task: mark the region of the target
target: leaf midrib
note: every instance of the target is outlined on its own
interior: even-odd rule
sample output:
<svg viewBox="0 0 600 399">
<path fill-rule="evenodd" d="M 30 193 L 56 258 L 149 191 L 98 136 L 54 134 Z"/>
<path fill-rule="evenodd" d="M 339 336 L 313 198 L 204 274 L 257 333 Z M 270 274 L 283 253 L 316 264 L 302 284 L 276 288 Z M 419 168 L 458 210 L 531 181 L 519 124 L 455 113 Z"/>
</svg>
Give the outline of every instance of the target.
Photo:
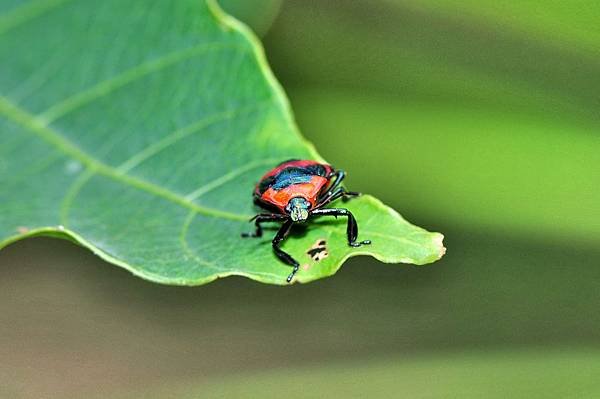
<svg viewBox="0 0 600 399">
<path fill-rule="evenodd" d="M 66 155 L 80 162 L 93 172 L 103 175 L 128 186 L 133 187 L 170 201 L 183 207 L 204 215 L 238 221 L 247 221 L 250 215 L 239 214 L 201 206 L 174 192 L 136 177 L 123 173 L 88 154 L 52 128 L 46 125 L 45 121 L 41 120 L 34 115 L 18 106 L 4 96 L 0 95 L 0 114 L 47 142 Z"/>
</svg>

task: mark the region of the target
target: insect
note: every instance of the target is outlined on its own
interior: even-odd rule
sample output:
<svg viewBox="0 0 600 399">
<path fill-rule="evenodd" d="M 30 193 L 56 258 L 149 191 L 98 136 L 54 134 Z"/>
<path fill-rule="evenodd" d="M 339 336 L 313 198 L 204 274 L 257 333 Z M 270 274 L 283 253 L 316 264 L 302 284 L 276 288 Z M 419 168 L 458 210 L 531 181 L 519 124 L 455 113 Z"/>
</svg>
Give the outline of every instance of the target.
<svg viewBox="0 0 600 399">
<path fill-rule="evenodd" d="M 345 175 L 344 171 L 335 169 L 329 165 L 309 160 L 289 160 L 280 164 L 265 174 L 260 180 L 256 186 L 253 194 L 255 203 L 271 213 L 259 213 L 250 220 L 254 222 L 256 228 L 253 233 L 243 233 L 241 237 L 261 237 L 263 232 L 261 224 L 265 222 L 282 222 L 283 224 L 273 239 L 272 244 L 275 255 L 286 264 L 292 266 L 293 270 L 287 278 L 287 283 L 291 282 L 301 265 L 294 258 L 280 248 L 281 243 L 288 235 L 294 223 L 305 223 L 310 217 L 325 216 L 347 216 L 347 237 L 348 245 L 354 247 L 371 244 L 371 240 L 357 241 L 358 229 L 356 219 L 350 211 L 344 208 L 323 208 L 338 198 L 346 199 L 360 195 L 360 193 L 347 191 L 341 185 Z"/>
</svg>

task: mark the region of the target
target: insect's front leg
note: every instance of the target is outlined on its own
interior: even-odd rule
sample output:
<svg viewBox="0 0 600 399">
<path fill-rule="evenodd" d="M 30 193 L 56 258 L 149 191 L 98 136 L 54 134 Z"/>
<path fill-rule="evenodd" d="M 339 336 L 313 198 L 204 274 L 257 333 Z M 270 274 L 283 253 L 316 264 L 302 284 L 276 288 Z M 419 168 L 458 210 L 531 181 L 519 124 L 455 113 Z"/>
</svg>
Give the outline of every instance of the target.
<svg viewBox="0 0 600 399">
<path fill-rule="evenodd" d="M 267 222 L 280 221 L 287 219 L 287 216 L 283 215 L 273 214 L 259 214 L 255 216 L 249 221 L 254 221 L 255 227 L 256 227 L 255 232 L 251 233 L 242 233 L 241 236 L 245 238 L 250 237 L 262 237 L 262 228 L 261 223 Z"/>
<path fill-rule="evenodd" d="M 356 220 L 353 215 L 349 210 L 342 208 L 328 208 L 326 209 L 315 209 L 312 213 L 313 215 L 322 216 L 345 216 L 348 218 L 347 225 L 347 233 L 348 245 L 354 247 L 359 247 L 363 245 L 367 245 L 371 244 L 371 240 L 366 240 L 359 242 L 356 241 L 358 236 L 358 226 Z"/>
<path fill-rule="evenodd" d="M 292 271 L 286 280 L 289 284 L 299 269 L 300 265 L 292 256 L 280 249 L 281 242 L 286 238 L 293 224 L 293 220 L 288 219 L 282 226 L 272 241 L 273 250 L 278 258 L 285 263 L 293 267 Z"/>
</svg>

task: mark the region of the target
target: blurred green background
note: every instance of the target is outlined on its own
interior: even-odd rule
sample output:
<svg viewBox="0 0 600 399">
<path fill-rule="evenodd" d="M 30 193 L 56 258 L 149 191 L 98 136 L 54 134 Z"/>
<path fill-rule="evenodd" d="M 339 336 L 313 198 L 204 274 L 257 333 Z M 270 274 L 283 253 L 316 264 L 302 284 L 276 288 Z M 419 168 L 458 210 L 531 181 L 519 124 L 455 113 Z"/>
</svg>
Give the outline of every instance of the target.
<svg viewBox="0 0 600 399">
<path fill-rule="evenodd" d="M 262 36 L 270 64 L 290 97 L 300 129 L 331 163 L 348 171 L 348 187 L 376 195 L 400 211 L 409 221 L 446 234 L 447 255 L 440 262 L 424 267 L 383 265 L 369 258 L 352 258 L 334 278 L 285 288 L 266 286 L 240 278 L 229 278 L 198 288 L 166 287 L 142 281 L 68 242 L 47 238 L 28 239 L 0 251 L 0 398 L 238 398 L 242 397 L 445 398 L 600 398 L 600 112 L 600 5 L 589 1 L 343 0 L 223 0 L 220 4 L 248 23 Z"/>
</svg>

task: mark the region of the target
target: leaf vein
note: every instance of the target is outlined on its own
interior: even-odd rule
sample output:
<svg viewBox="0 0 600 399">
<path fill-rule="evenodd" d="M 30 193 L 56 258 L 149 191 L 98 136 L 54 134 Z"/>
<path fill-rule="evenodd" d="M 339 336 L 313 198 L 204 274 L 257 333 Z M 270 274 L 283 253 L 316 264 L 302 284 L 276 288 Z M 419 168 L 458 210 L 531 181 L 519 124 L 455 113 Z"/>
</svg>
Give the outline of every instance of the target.
<svg viewBox="0 0 600 399">
<path fill-rule="evenodd" d="M 120 173 L 126 173 L 148 159 L 165 149 L 192 134 L 200 132 L 209 126 L 216 123 L 232 119 L 241 114 L 250 111 L 258 109 L 271 101 L 269 100 L 255 104 L 249 107 L 242 108 L 224 111 L 199 120 L 172 132 L 160 140 L 150 145 L 122 163 L 117 169 Z"/>
<path fill-rule="evenodd" d="M 193 201 L 205 194 L 223 185 L 244 173 L 261 166 L 272 165 L 285 157 L 280 158 L 276 158 L 257 161 L 239 167 L 207 183 L 185 196 L 186 199 Z"/>
<path fill-rule="evenodd" d="M 67 190 L 61 202 L 59 217 L 60 219 L 60 224 L 68 228 L 68 224 L 69 209 L 73 201 L 86 183 L 96 173 L 94 169 L 89 168 L 83 171 L 82 171 L 80 175 L 75 179 Z"/>
<path fill-rule="evenodd" d="M 12 103 L 9 99 L 0 95 L 0 113 L 6 117 L 47 142 L 66 154 L 76 159 L 96 172 L 123 184 L 133 187 L 197 212 L 205 215 L 239 221 L 246 221 L 250 216 L 204 207 L 194 203 L 177 193 L 161 187 L 149 182 L 120 172 L 108 165 L 86 153 L 56 131 L 45 125 L 43 121 L 34 115 Z"/>
<path fill-rule="evenodd" d="M 144 77 L 145 76 L 199 55 L 212 51 L 226 49 L 233 49 L 246 50 L 246 48 L 237 44 L 225 42 L 214 42 L 212 43 L 206 43 L 188 48 L 177 50 L 140 64 L 133 67 L 117 75 L 102 81 L 51 106 L 38 116 L 47 125 L 56 120 L 81 107 L 107 95 L 124 86 Z"/>
<path fill-rule="evenodd" d="M 0 16 L 0 35 L 5 33 L 36 18 L 41 16 L 45 13 L 54 9 L 72 0 L 34 0 L 17 7 L 4 15 Z"/>
<path fill-rule="evenodd" d="M 187 235 L 190 226 L 195 218 L 197 214 L 194 210 L 191 210 L 183 223 L 179 238 L 179 241 L 184 252 L 200 265 L 205 266 L 218 271 L 223 271 L 223 269 L 219 267 L 212 262 L 206 260 L 195 253 L 189 246 L 187 240 Z"/>
</svg>

